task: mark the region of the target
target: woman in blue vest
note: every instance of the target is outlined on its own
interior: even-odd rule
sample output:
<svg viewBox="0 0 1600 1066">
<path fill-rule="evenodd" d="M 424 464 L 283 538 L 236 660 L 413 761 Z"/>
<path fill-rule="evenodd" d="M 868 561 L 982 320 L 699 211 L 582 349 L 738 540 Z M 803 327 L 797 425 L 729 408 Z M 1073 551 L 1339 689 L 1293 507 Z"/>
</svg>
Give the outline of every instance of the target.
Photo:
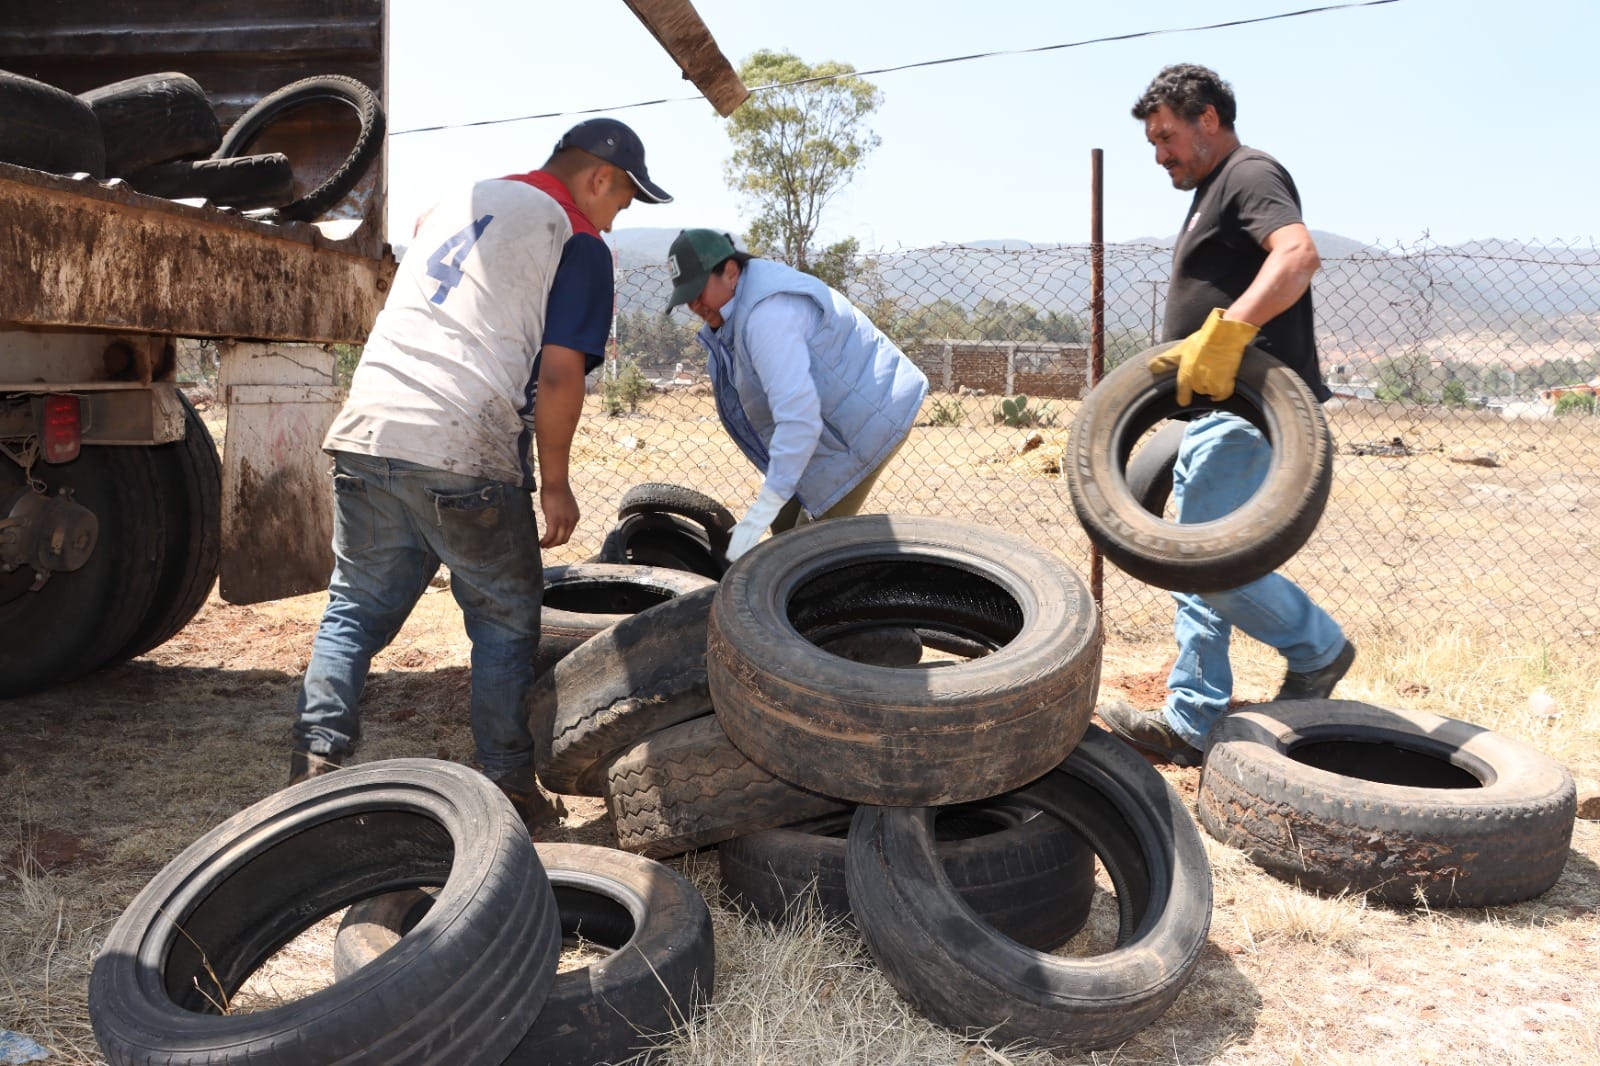
<svg viewBox="0 0 1600 1066">
<path fill-rule="evenodd" d="M 706 229 L 686 229 L 672 243 L 668 258 L 674 285 L 668 310 L 684 303 L 707 324 L 697 336 L 709 351 L 708 368 L 719 418 L 741 451 L 765 476 L 758 496 L 731 533 L 727 556 L 730 562 L 750 549 L 768 526 L 777 534 L 802 522 L 858 513 L 880 472 L 903 444 L 929 387 L 926 377 L 858 308 L 820 280 L 783 264 L 738 252 L 728 234 Z"/>
</svg>

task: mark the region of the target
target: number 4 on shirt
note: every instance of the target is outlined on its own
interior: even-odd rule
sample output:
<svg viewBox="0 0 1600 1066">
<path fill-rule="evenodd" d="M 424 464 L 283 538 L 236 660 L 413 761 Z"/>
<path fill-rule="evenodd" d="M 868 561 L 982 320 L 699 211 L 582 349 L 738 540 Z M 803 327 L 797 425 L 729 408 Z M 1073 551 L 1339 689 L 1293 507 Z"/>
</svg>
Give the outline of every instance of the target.
<svg viewBox="0 0 1600 1066">
<path fill-rule="evenodd" d="M 462 267 L 467 256 L 494 216 L 490 214 L 481 217 L 445 241 L 427 260 L 427 274 L 440 282 L 439 288 L 429 299 L 436 304 L 442 304 L 453 288 L 461 282 L 463 275 Z"/>
</svg>

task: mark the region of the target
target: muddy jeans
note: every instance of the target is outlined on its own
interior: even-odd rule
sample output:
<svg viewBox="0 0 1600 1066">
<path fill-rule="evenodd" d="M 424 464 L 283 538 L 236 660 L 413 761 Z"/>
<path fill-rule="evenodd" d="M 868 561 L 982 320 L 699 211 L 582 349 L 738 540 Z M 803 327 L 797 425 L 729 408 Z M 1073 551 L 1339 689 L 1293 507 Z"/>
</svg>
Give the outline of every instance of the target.
<svg viewBox="0 0 1600 1066">
<path fill-rule="evenodd" d="M 350 752 L 360 737 L 359 702 L 373 656 L 392 641 L 442 562 L 450 568 L 452 593 L 462 610 L 471 645 L 471 720 L 478 761 L 488 777 L 497 778 L 530 764 L 533 745 L 523 708 L 539 636 L 543 572 L 530 491 L 512 485 L 395 460 L 338 452 L 334 464 L 334 566 L 328 599 L 297 704 L 294 732 L 297 748 L 337 758 Z"/>
</svg>

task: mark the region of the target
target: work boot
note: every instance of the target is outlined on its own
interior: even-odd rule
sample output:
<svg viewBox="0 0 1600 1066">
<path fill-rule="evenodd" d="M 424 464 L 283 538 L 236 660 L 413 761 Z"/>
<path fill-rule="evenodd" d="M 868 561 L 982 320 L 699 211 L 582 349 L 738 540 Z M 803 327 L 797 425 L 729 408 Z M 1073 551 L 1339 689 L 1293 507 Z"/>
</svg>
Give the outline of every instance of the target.
<svg viewBox="0 0 1600 1066">
<path fill-rule="evenodd" d="M 327 756 L 305 751 L 294 751 L 291 755 L 291 765 L 288 785 L 292 786 L 302 782 L 340 769 L 341 765 Z"/>
<path fill-rule="evenodd" d="M 1096 710 L 1098 716 L 1113 733 L 1155 762 L 1171 764 L 1182 767 L 1201 766 L 1204 757 L 1202 751 L 1189 743 L 1168 724 L 1162 711 L 1147 712 L 1136 709 L 1122 699 L 1115 699 L 1099 705 Z"/>
<path fill-rule="evenodd" d="M 539 784 L 531 767 L 523 767 L 496 778 L 490 778 L 510 801 L 534 840 L 542 839 L 558 827 L 568 812 L 560 798 L 546 793 Z"/>
<path fill-rule="evenodd" d="M 1280 688 L 1274 699 L 1279 700 L 1327 699 L 1337 684 L 1347 672 L 1356 657 L 1356 649 L 1347 639 L 1338 654 L 1329 664 L 1318 670 L 1306 673 L 1288 671 Z"/>
</svg>

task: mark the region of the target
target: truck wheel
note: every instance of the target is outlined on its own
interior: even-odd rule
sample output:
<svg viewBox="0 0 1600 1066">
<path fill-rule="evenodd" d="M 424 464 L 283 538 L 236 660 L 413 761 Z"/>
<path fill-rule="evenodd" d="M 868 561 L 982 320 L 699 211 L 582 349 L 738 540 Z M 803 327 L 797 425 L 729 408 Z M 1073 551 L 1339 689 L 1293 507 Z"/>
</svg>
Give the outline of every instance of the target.
<svg viewBox="0 0 1600 1066">
<path fill-rule="evenodd" d="M 213 157 L 219 158 L 249 155 L 254 142 L 272 125 L 291 112 L 307 105 L 332 103 L 348 105 L 356 112 L 360 128 L 349 154 L 334 171 L 275 211 L 281 221 L 312 221 L 328 211 L 359 183 L 380 154 L 384 142 L 385 116 L 375 92 L 355 79 L 338 75 L 322 75 L 297 80 L 259 99 L 228 129 Z"/>
<path fill-rule="evenodd" d="M 712 579 L 685 571 L 652 566 L 599 563 L 580 563 L 547 567 L 544 572 L 545 585 L 541 613 L 541 636 L 535 662 L 536 674 L 542 674 L 583 643 L 630 615 L 688 592 L 715 584 Z"/>
<path fill-rule="evenodd" d="M 1254 346 L 1245 349 L 1232 398 L 1219 403 L 1200 396 L 1190 409 L 1217 409 L 1236 414 L 1261 428 L 1272 447 L 1271 465 L 1262 486 L 1239 509 L 1217 521 L 1183 525 L 1153 514 L 1133 492 L 1125 471 L 1131 450 L 1148 428 L 1182 410 L 1176 403 L 1176 374 L 1153 375 L 1146 366 L 1149 357 L 1172 345 L 1149 348 L 1109 373 L 1089 394 L 1071 425 L 1065 455 L 1069 497 L 1086 534 L 1108 559 L 1135 579 L 1168 590 L 1202 593 L 1236 588 L 1269 574 L 1294 555 L 1312 534 L 1328 500 L 1333 474 L 1333 445 L 1320 405 L 1299 375 Z"/>
<path fill-rule="evenodd" d="M 707 619 L 715 586 L 708 586 L 655 605 L 623 619 L 583 644 L 534 682 L 527 699 L 531 727 L 540 751 L 539 779 L 549 789 L 567 795 L 604 796 L 606 765 L 619 753 L 657 730 L 712 713 L 706 681 L 705 652 Z"/>
<path fill-rule="evenodd" d="M 53 573 L 37 592 L 8 582 L 0 608 L 0 698 L 11 698 L 82 677 L 101 667 L 127 644 L 152 607 L 168 541 L 167 514 L 149 448 L 87 445 L 70 464 L 36 464 L 33 476 L 44 481 L 51 497 L 68 488 L 74 501 L 93 512 L 99 522 L 96 546 L 86 562 L 76 570 Z M 8 459 L 0 459 L 0 502 L 26 491 L 20 468 Z"/>
<path fill-rule="evenodd" d="M 521 820 L 497 787 L 472 769 L 436 760 L 403 759 L 365 764 L 316 778 L 273 794 L 205 833 L 151 879 L 112 926 L 91 970 L 88 992 L 90 1022 L 102 1050 L 112 1066 L 309 1066 L 357 1061 L 391 1064 L 500 1062 L 533 1023 L 554 979 L 561 934 L 554 896 Z M 228 1001 L 254 970 L 315 921 L 370 896 L 418 884 L 442 885 L 431 911 L 398 947 L 351 977 L 287 1004 L 252 1013 L 227 1014 Z"/>
<path fill-rule="evenodd" d="M 707 671 L 713 705 L 731 740 L 757 764 L 792 784 L 844 800 L 900 806 L 943 805 L 987 798 L 1031 782 L 1064 759 L 1087 727 L 1098 684 L 1102 635 L 1099 613 L 1084 581 L 1061 560 L 1016 537 L 966 523 L 919 516 L 868 515 L 812 523 L 763 542 L 732 566 L 719 585 L 708 626 Z M 934 669 L 902 669 L 849 661 L 820 647 L 843 633 L 887 626 L 927 629 L 994 641 L 992 653 Z"/>
<path fill-rule="evenodd" d="M 934 809 L 934 835 L 941 867 L 955 890 L 980 917 L 1013 940 L 1044 951 L 1065 943 L 1085 925 L 1095 887 L 1095 855 L 1078 834 L 1028 805 L 1026 789 L 994 799 Z M 729 896 L 769 922 L 786 921 L 811 899 L 825 918 L 853 922 L 846 883 L 846 837 L 852 815 L 842 814 L 799 825 L 744 835 L 718 845 L 719 872 Z"/>
<path fill-rule="evenodd" d="M 293 177 L 287 157 L 280 153 L 163 163 L 124 175 L 129 186 L 145 194 L 170 199 L 206 199 L 215 204 L 246 210 L 275 207 L 289 202 L 293 196 Z"/>
<path fill-rule="evenodd" d="M 96 178 L 106 177 L 106 156 L 98 122 L 88 104 L 61 89 L 21 75 L 0 70 L 0 161 L 56 174 L 86 172 Z"/>
<path fill-rule="evenodd" d="M 620 848 L 658 858 L 675 855 L 756 831 L 788 825 L 846 810 L 845 804 L 784 783 L 745 758 L 726 736 L 715 715 L 707 715 L 654 732 L 618 756 L 607 768 L 606 798 Z"/>
<path fill-rule="evenodd" d="M 622 1061 L 648 1048 L 654 1040 L 685 1024 L 713 994 L 714 944 L 710 912 L 703 897 L 687 879 L 662 863 L 609 848 L 581 844 L 537 843 L 536 850 L 553 889 L 564 941 L 607 950 L 606 957 L 587 966 L 558 972 L 536 1021 L 504 1061 L 503 1066 L 581 1066 Z M 422 920 L 434 902 L 428 892 L 410 890 L 376 897 L 352 906 L 341 923 L 333 949 L 336 979 L 345 980 L 395 946 Z"/>
<path fill-rule="evenodd" d="M 956 1031 L 981 1030 L 996 1044 L 1023 1041 L 1041 1048 L 1106 1048 L 1122 1042 L 1166 1012 L 1188 981 L 1206 944 L 1212 909 L 1211 870 L 1200 834 L 1182 798 L 1142 756 L 1104 731 L 1092 726 L 1065 762 L 1028 788 L 1028 802 L 1078 832 L 1093 847 L 1115 889 L 1120 926 L 1114 947 L 1089 957 L 1043 954 L 1001 934 L 964 903 L 941 872 L 929 809 L 864 806 L 856 810 L 847 838 L 847 883 L 852 909 L 866 945 L 892 985 L 929 1018 Z"/>
<path fill-rule="evenodd" d="M 194 79 L 175 71 L 133 77 L 79 94 L 77 98 L 89 106 L 96 117 L 105 147 L 107 176 L 117 177 L 171 160 L 209 156 L 221 142 L 221 128 L 206 93 Z"/>
<path fill-rule="evenodd" d="M 165 550 L 150 608 L 133 635 L 110 662 L 129 660 L 165 643 L 191 621 L 199 611 L 217 578 L 221 545 L 220 518 L 221 482 L 220 460 L 211 434 L 187 397 L 179 394 L 185 410 L 186 430 L 184 439 L 149 449 L 157 474 L 159 498 L 167 502 L 168 523 Z"/>
<path fill-rule="evenodd" d="M 1537 897 L 1557 881 L 1568 857 L 1576 810 L 1576 784 L 1563 766 L 1520 741 L 1466 722 L 1416 711 L 1394 710 L 1349 700 L 1302 700 L 1261 704 L 1224 717 L 1211 737 L 1197 805 L 1201 823 L 1215 839 L 1245 851 L 1256 864 L 1279 878 L 1325 892 L 1361 891 L 1390 904 L 1489 907 Z"/>
</svg>

